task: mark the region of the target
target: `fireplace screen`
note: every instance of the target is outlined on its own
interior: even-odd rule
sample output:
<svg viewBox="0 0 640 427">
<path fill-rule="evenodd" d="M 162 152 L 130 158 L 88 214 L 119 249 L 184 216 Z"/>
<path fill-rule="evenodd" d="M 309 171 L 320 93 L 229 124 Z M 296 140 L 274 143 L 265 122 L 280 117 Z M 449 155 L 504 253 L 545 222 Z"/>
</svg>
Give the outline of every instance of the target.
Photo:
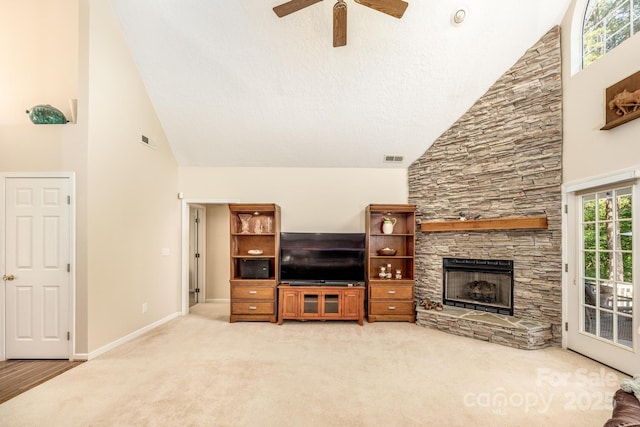
<svg viewBox="0 0 640 427">
<path fill-rule="evenodd" d="M 472 309 L 508 315 L 513 315 L 513 261 L 507 260 L 485 260 L 450 258 L 443 258 L 443 303 L 447 305 Z"/>
</svg>

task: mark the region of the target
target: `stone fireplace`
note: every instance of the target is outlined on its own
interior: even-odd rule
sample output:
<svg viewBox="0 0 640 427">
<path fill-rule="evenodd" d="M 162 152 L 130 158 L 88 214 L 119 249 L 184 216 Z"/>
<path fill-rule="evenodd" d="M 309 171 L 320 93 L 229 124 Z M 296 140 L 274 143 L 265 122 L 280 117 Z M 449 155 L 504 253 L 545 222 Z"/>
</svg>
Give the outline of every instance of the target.
<svg viewBox="0 0 640 427">
<path fill-rule="evenodd" d="M 443 258 L 443 305 L 458 307 L 507 315 L 513 315 L 513 260 L 490 260 L 455 258 Z"/>
<path fill-rule="evenodd" d="M 456 227 L 446 230 L 419 232 L 416 238 L 416 300 L 427 299 L 444 304 L 443 311 L 418 309 L 417 324 L 458 334 L 528 349 L 561 344 L 562 328 L 562 262 L 561 233 L 562 211 L 561 187 L 562 179 L 562 101 L 560 39 L 559 27 L 554 27 L 526 52 L 467 112 L 435 141 L 428 150 L 409 167 L 409 203 L 416 203 L 419 223 L 458 221 L 464 216 L 482 220 L 543 217 L 547 222 L 543 229 L 460 229 Z M 513 287 L 510 304 L 496 291 L 496 302 L 482 302 L 484 292 L 490 295 L 501 279 L 482 276 L 460 279 L 462 290 L 444 290 L 445 267 L 442 260 L 446 259 L 512 260 Z M 448 304 L 455 299 L 472 300 Z"/>
</svg>

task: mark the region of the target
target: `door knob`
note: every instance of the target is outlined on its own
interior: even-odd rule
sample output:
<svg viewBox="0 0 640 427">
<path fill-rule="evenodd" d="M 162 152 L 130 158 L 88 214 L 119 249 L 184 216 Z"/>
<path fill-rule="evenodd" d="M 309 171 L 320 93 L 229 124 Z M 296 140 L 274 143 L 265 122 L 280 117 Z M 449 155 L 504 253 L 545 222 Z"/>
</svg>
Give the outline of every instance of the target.
<svg viewBox="0 0 640 427">
<path fill-rule="evenodd" d="M 6 281 L 13 281 L 15 278 L 15 276 L 13 275 L 3 275 L 3 280 Z"/>
</svg>

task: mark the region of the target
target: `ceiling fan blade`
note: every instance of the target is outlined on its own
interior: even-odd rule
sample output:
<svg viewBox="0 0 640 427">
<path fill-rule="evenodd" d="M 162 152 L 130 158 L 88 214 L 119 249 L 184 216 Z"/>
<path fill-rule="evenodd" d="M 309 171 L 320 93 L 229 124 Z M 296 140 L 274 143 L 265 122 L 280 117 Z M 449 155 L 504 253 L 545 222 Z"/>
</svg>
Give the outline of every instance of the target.
<svg viewBox="0 0 640 427">
<path fill-rule="evenodd" d="M 354 0 L 360 4 L 366 6 L 378 11 L 389 15 L 398 18 L 402 17 L 408 5 L 408 3 L 402 0 Z"/>
<path fill-rule="evenodd" d="M 339 0 L 333 7 L 333 46 L 336 47 L 345 46 L 347 43 L 347 5 L 343 0 Z"/>
<path fill-rule="evenodd" d="M 287 15 L 298 11 L 321 1 L 323 0 L 293 0 L 282 4 L 273 8 L 274 11 L 278 17 L 283 17 Z"/>
</svg>

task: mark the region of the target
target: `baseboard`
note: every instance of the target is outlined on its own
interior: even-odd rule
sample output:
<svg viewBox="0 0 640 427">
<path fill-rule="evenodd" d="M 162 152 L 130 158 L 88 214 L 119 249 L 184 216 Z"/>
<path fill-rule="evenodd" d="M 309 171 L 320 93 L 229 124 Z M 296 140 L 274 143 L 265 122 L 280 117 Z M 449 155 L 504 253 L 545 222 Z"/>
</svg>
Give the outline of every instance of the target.
<svg viewBox="0 0 640 427">
<path fill-rule="evenodd" d="M 87 354 L 85 360 L 89 360 L 99 356 L 106 352 L 134 339 L 143 334 L 159 326 L 172 320 L 181 315 L 181 313 L 177 312 L 166 317 L 148 325 L 123 337 L 119 338 L 119 339 L 101 347 L 98 349 Z M 82 355 L 78 355 L 79 359 Z"/>
<path fill-rule="evenodd" d="M 218 298 L 212 298 L 211 299 L 207 299 L 206 298 L 205 303 L 230 303 L 230 299 Z"/>
</svg>

